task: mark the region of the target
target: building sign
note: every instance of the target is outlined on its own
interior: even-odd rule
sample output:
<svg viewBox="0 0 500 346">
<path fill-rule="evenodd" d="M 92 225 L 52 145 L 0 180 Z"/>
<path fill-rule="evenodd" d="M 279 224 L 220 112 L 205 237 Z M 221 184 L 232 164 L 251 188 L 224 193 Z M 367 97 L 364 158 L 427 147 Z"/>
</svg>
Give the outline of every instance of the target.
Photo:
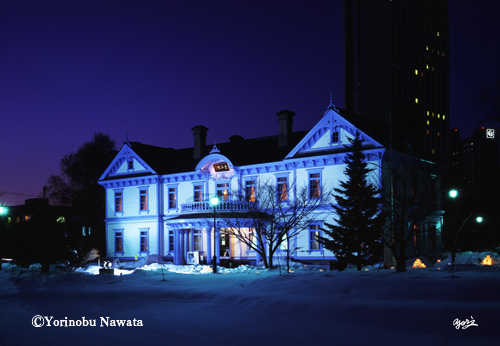
<svg viewBox="0 0 500 346">
<path fill-rule="evenodd" d="M 486 138 L 490 139 L 494 139 L 495 137 L 495 129 L 486 129 Z"/>
<path fill-rule="evenodd" d="M 225 162 L 221 162 L 223 163 L 217 163 L 213 165 L 215 172 L 228 171 L 229 171 L 229 167 L 227 163 Z"/>
</svg>

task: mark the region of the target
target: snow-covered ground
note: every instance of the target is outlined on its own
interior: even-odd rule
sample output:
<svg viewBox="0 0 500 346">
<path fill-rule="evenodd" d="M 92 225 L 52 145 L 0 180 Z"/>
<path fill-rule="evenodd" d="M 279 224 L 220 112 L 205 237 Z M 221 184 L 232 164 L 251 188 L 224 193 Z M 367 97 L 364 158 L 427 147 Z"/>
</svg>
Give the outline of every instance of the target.
<svg viewBox="0 0 500 346">
<path fill-rule="evenodd" d="M 148 344 L 169 345 L 416 345 L 494 345 L 500 340 L 500 269 L 458 271 L 453 277 L 445 268 L 417 269 L 399 274 L 389 270 L 354 272 L 327 272 L 321 267 L 295 267 L 293 273 L 288 274 L 245 266 L 233 269 L 222 269 L 215 276 L 207 266 L 162 266 L 156 264 L 125 270 L 119 275 L 96 275 L 99 269 L 93 266 L 75 271 L 54 271 L 49 274 L 40 273 L 39 268 L 22 269 L 5 265 L 0 273 L 0 345 L 143 345 Z M 464 329 L 466 319 L 476 324 Z M 456 328 L 454 321 L 463 323 Z M 131 326 L 114 326 L 123 323 Z"/>
</svg>

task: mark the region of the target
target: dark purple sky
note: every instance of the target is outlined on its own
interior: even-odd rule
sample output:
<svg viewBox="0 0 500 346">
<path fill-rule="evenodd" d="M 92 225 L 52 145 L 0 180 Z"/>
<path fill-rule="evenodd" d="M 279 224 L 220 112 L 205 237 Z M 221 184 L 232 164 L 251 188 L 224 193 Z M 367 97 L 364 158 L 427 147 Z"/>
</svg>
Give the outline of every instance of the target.
<svg viewBox="0 0 500 346">
<path fill-rule="evenodd" d="M 179 148 L 192 146 L 192 127 L 200 124 L 209 127 L 207 143 L 227 141 L 229 136 L 239 134 L 246 138 L 276 134 L 278 130 L 277 111 L 287 108 L 296 112 L 294 130 L 308 130 L 320 119 L 329 102 L 330 91 L 337 106 L 344 107 L 343 1 L 306 0 L 302 1 L 241 1 L 178 1 L 74 0 L 46 1 L 2 0 L 0 8 L 0 191 L 37 196 L 51 174 L 59 174 L 59 162 L 63 155 L 73 151 L 99 131 L 110 135 L 120 148 L 128 132 L 130 140 L 154 145 Z M 481 111 L 473 102 L 478 85 L 490 83 L 500 76 L 499 29 L 496 23 L 500 8 L 498 1 L 452 0 L 450 4 L 450 118 L 452 127 L 459 127 L 466 136 L 476 126 Z M 22 203 L 27 196 L 3 194 L 0 203 L 10 205 Z"/>
</svg>

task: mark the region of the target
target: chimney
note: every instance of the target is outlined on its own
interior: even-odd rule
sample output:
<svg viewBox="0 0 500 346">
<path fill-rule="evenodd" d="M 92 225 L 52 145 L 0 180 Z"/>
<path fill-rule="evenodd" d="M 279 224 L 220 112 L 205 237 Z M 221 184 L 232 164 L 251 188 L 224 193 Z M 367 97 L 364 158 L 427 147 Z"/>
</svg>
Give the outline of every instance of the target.
<svg viewBox="0 0 500 346">
<path fill-rule="evenodd" d="M 293 118 L 295 113 L 289 110 L 283 110 L 277 113 L 278 118 L 279 122 L 279 140 L 278 149 L 288 149 L 291 143 L 292 137 Z"/>
<path fill-rule="evenodd" d="M 201 157 L 205 155 L 206 147 L 206 139 L 208 128 L 205 127 L 201 125 L 196 126 L 192 128 L 194 138 L 193 159 L 201 159 Z"/>
</svg>

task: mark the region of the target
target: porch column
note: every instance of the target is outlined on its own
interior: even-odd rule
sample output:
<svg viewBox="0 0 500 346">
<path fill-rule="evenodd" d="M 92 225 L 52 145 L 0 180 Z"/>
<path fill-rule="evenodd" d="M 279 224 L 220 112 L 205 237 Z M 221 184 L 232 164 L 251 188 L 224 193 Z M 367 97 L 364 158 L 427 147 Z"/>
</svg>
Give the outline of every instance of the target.
<svg viewBox="0 0 500 346">
<path fill-rule="evenodd" d="M 217 257 L 217 264 L 220 264 L 220 231 L 217 229 L 215 229 L 215 243 L 216 245 L 215 254 Z"/>
<path fill-rule="evenodd" d="M 179 229 L 174 229 L 174 264 L 178 265 L 182 264 L 182 260 L 181 253 L 182 253 L 181 248 L 181 241 L 182 241 L 180 232 L 182 231 Z"/>
<path fill-rule="evenodd" d="M 211 249 L 212 245 L 211 234 L 211 228 L 207 227 L 206 230 L 206 239 L 207 247 L 206 245 L 207 253 L 207 264 L 211 264 L 212 262 L 212 258 Z"/>
<path fill-rule="evenodd" d="M 185 260 L 186 256 L 187 256 L 188 246 L 188 231 L 187 229 L 183 229 L 182 231 L 183 235 L 183 255 L 182 253 L 183 259 L 183 264 L 187 264 Z"/>
</svg>

